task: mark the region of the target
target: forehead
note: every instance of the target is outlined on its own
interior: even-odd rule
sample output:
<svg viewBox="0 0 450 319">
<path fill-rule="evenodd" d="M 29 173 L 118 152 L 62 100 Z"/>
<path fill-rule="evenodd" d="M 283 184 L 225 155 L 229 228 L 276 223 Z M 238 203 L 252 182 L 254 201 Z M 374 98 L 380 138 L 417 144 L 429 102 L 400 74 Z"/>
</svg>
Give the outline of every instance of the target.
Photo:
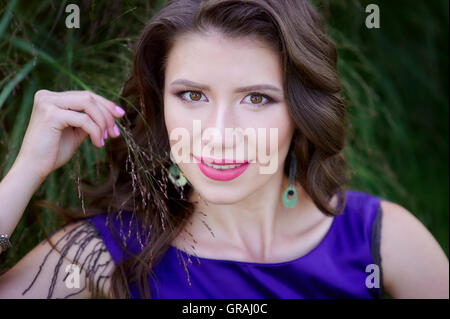
<svg viewBox="0 0 450 319">
<path fill-rule="evenodd" d="M 220 83 L 235 83 L 238 87 L 244 82 L 265 82 L 280 85 L 282 82 L 282 71 L 279 53 L 275 52 L 270 46 L 260 40 L 252 38 L 228 38 L 218 33 L 212 33 L 204 34 L 194 33 L 177 38 L 169 53 L 165 73 L 166 83 L 180 77 L 184 77 L 194 81 L 198 81 L 204 83 L 208 81 L 212 86 L 216 86 Z"/>
</svg>

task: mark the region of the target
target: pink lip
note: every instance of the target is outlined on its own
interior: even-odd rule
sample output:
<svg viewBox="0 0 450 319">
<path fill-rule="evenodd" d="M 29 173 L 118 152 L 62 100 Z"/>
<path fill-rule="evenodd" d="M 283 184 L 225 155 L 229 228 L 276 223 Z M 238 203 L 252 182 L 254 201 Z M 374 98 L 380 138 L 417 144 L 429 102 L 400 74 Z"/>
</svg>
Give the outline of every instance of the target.
<svg viewBox="0 0 450 319">
<path fill-rule="evenodd" d="M 215 159 L 202 157 L 201 159 L 195 156 L 194 157 L 199 162 L 197 163 L 200 169 L 204 175 L 214 180 L 223 181 L 227 181 L 232 180 L 236 178 L 242 174 L 248 167 L 250 163 L 246 161 L 240 161 L 224 159 Z M 216 165 L 244 164 L 240 166 L 232 169 L 220 170 L 210 167 L 203 163 L 203 160 Z"/>
</svg>

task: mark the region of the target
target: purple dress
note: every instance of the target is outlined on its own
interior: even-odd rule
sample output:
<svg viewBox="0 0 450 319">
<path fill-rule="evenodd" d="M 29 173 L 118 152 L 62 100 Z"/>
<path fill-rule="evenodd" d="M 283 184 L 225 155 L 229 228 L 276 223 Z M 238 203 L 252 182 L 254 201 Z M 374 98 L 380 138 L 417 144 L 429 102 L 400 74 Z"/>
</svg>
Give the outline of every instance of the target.
<svg viewBox="0 0 450 319">
<path fill-rule="evenodd" d="M 260 263 L 213 259 L 197 257 L 171 246 L 158 264 L 153 269 L 154 276 L 149 279 L 152 298 L 192 299 L 201 298 L 232 299 L 257 298 L 383 298 L 382 273 L 380 251 L 381 212 L 380 197 L 348 189 L 346 205 L 342 214 L 335 216 L 329 231 L 318 245 L 305 255 L 290 261 L 275 263 Z M 139 252 L 144 238 L 130 212 L 122 211 L 118 219 L 119 213 L 115 213 L 110 224 L 107 213 L 88 218 L 98 230 L 116 264 L 126 257 L 115 238 L 126 238 L 121 241 L 133 252 Z M 133 298 L 140 298 L 139 290 L 133 282 L 130 286 Z M 119 236 L 113 236 L 109 226 L 113 226 Z M 123 234 L 132 234 L 128 239 Z"/>
</svg>

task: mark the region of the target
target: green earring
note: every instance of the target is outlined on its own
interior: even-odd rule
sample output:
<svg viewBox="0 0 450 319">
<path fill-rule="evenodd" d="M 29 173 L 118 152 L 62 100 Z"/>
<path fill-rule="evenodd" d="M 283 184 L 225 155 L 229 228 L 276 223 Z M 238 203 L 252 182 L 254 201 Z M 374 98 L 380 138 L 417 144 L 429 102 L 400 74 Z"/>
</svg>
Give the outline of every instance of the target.
<svg viewBox="0 0 450 319">
<path fill-rule="evenodd" d="M 174 185 L 178 187 L 186 186 L 187 180 L 184 175 L 178 167 L 174 165 L 171 165 L 169 169 L 169 178 Z"/>
<path fill-rule="evenodd" d="M 296 205 L 297 201 L 297 192 L 294 186 L 295 179 L 296 175 L 297 165 L 295 154 L 292 152 L 290 165 L 289 174 L 288 186 L 284 192 L 283 195 L 283 203 L 285 207 L 290 208 L 294 207 Z"/>
<path fill-rule="evenodd" d="M 174 185 L 178 187 L 182 187 L 186 185 L 187 184 L 187 180 L 184 175 L 180 169 L 176 164 L 175 159 L 171 151 L 170 152 L 170 158 L 173 163 L 174 164 L 169 167 L 169 172 L 168 176 L 170 180 Z"/>
</svg>

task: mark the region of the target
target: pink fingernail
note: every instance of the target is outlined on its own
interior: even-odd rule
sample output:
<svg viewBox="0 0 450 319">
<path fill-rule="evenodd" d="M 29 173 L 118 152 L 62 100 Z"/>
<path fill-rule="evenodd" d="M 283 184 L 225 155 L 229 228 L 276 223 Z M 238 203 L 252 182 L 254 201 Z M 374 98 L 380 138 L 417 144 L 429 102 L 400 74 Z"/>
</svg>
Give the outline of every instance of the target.
<svg viewBox="0 0 450 319">
<path fill-rule="evenodd" d="M 120 131 L 118 127 L 117 128 L 117 124 L 115 124 L 114 127 L 114 131 L 117 137 L 118 136 L 120 135 Z"/>
<path fill-rule="evenodd" d="M 102 146 L 106 145 L 105 144 L 103 138 L 102 141 Z"/>
<path fill-rule="evenodd" d="M 108 137 L 107 129 L 105 129 L 104 135 L 104 139 L 107 139 Z"/>
<path fill-rule="evenodd" d="M 125 112 L 121 107 L 117 106 L 116 107 L 116 111 L 121 115 L 125 114 Z"/>
</svg>

